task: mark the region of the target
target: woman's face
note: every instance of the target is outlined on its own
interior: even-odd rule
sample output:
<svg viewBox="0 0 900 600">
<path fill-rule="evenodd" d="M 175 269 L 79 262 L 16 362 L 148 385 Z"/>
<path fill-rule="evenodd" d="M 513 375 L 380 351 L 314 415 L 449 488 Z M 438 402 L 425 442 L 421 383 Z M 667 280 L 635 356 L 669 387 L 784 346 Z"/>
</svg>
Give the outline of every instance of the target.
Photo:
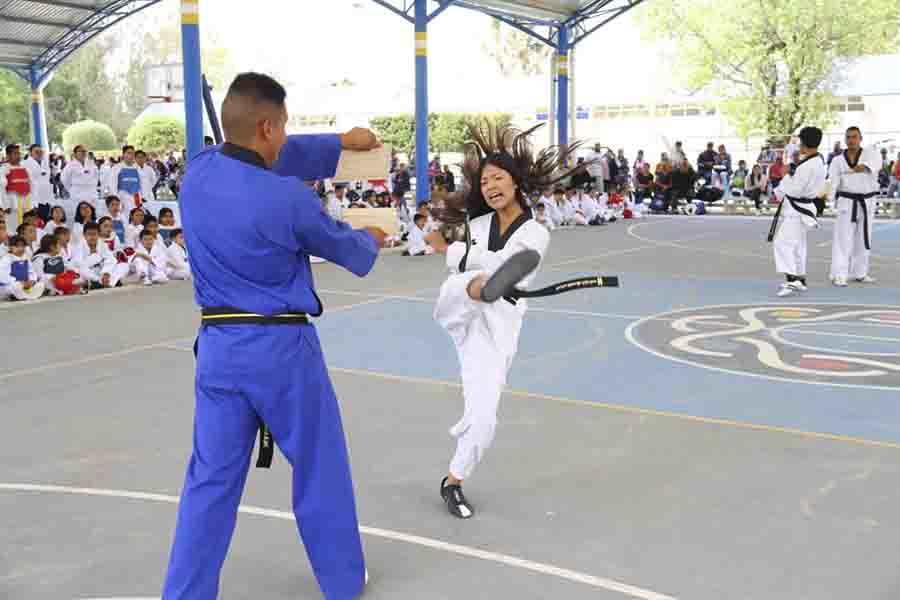
<svg viewBox="0 0 900 600">
<path fill-rule="evenodd" d="M 489 206 L 496 211 L 504 210 L 511 203 L 515 203 L 517 187 L 511 175 L 506 171 L 489 163 L 482 171 L 481 186 L 482 195 Z"/>
<path fill-rule="evenodd" d="M 92 211 L 90 206 L 86 203 L 82 203 L 79 207 L 79 213 L 83 219 L 88 220 L 90 219 Z"/>
<path fill-rule="evenodd" d="M 142 211 L 136 211 L 132 216 L 132 224 L 134 225 L 138 225 L 142 223 L 144 219 L 144 215 Z"/>
<path fill-rule="evenodd" d="M 106 220 L 100 224 L 100 231 L 101 237 L 105 239 L 110 237 L 112 233 L 112 224 L 110 220 Z"/>
<path fill-rule="evenodd" d="M 65 211 L 61 208 L 57 207 L 52 210 L 52 220 L 58 223 L 62 223 L 65 217 Z"/>
</svg>

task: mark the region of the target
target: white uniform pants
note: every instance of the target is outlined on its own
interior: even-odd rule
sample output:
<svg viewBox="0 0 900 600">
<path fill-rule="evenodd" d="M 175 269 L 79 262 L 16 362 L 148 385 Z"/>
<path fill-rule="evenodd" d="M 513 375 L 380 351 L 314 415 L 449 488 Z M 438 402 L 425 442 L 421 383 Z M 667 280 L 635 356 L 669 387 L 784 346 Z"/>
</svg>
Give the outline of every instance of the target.
<svg viewBox="0 0 900 600">
<path fill-rule="evenodd" d="M 167 277 L 172 280 L 187 280 L 191 278 L 191 272 L 189 267 L 180 268 L 166 267 L 166 273 Z"/>
<path fill-rule="evenodd" d="M 120 263 L 115 265 L 110 273 L 110 287 L 114 287 L 125 277 L 129 274 L 129 265 L 122 263 Z M 91 280 L 99 284 L 102 280 L 102 272 L 96 279 Z"/>
<path fill-rule="evenodd" d="M 784 216 L 774 240 L 774 251 L 776 268 L 779 273 L 798 276 L 805 276 L 807 259 L 807 232 L 808 228 L 799 214 Z"/>
<path fill-rule="evenodd" d="M 457 448 L 449 466 L 449 473 L 459 480 L 467 479 L 492 443 L 496 427 L 499 402 L 513 356 L 505 356 L 496 343 L 483 312 L 494 307 L 471 300 L 466 291 L 467 284 L 481 272 L 468 272 L 452 276 L 443 285 L 435 312 L 435 318 L 448 332 L 454 340 L 461 369 L 464 403 L 463 417 L 450 429 L 450 434 L 457 439 Z"/>
<path fill-rule="evenodd" d="M 852 214 L 852 201 L 844 198 L 839 198 L 837 202 L 838 208 L 838 213 L 834 228 L 832 250 L 831 278 L 859 279 L 868 275 L 869 267 L 870 251 L 865 248 L 864 239 L 864 218 L 861 208 L 858 212 L 856 223 L 851 222 Z M 875 199 L 871 197 L 867 202 L 868 223 L 870 244 L 872 243 L 872 234 L 876 204 Z"/>
<path fill-rule="evenodd" d="M 149 262 L 139 258 L 137 258 L 132 261 L 131 271 L 141 279 L 149 279 L 155 283 L 161 283 L 165 282 L 169 279 L 164 270 Z"/>
<path fill-rule="evenodd" d="M 45 290 L 45 286 L 43 281 L 34 282 L 31 288 L 26 291 L 22 283 L 17 281 L 8 286 L 0 286 L 4 295 L 10 295 L 19 300 L 35 300 L 41 298 L 43 295 Z"/>
</svg>

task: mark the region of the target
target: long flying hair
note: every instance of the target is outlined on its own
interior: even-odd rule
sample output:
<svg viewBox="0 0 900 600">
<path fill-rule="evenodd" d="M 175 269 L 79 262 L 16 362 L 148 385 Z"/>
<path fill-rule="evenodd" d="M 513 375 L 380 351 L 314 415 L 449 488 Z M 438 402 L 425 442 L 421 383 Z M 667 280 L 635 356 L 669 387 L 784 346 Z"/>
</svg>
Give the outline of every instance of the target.
<svg viewBox="0 0 900 600">
<path fill-rule="evenodd" d="M 544 125 L 540 124 L 525 131 L 509 126 L 499 126 L 488 119 L 469 124 L 468 133 L 470 140 L 464 146 L 463 179 L 462 191 L 447 197 L 440 208 L 435 206 L 435 217 L 447 224 L 454 225 L 465 222 L 465 217 L 474 218 L 493 212 L 483 196 L 481 189 L 482 174 L 486 165 L 492 165 L 509 173 L 517 186 L 516 199 L 523 210 L 527 210 L 526 198 L 529 193 L 552 185 L 570 176 L 577 171 L 586 168 L 586 162 L 572 168 L 565 167 L 569 158 L 581 145 L 581 141 L 564 146 L 552 146 L 535 155 L 529 136 Z"/>
</svg>

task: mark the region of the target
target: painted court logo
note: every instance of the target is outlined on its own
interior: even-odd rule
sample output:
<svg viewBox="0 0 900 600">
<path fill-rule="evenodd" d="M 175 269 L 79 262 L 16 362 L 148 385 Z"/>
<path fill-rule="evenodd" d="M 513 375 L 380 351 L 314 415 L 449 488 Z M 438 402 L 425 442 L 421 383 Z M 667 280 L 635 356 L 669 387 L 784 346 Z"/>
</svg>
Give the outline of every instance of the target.
<svg viewBox="0 0 900 600">
<path fill-rule="evenodd" d="M 891 388 L 900 389 L 900 307 L 890 307 L 830 304 L 756 305 L 721 305 L 680 310 L 644 318 L 630 325 L 625 334 L 630 341 L 645 350 L 662 357 L 696 366 L 737 373 L 818 384 Z"/>
</svg>

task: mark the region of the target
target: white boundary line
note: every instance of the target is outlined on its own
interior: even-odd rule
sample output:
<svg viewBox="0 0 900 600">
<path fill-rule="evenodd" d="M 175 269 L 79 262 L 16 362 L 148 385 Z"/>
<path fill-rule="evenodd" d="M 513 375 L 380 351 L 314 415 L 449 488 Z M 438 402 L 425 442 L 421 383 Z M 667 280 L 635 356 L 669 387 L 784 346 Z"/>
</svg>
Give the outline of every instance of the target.
<svg viewBox="0 0 900 600">
<path fill-rule="evenodd" d="M 609 591 L 617 592 L 642 600 L 676 600 L 673 597 L 620 582 L 546 564 L 472 547 L 444 542 L 436 539 L 380 528 L 360 526 L 360 532 L 365 535 L 411 544 L 457 555 L 487 561 L 562 579 Z M 118 498 L 174 504 L 178 504 L 179 497 L 161 494 L 121 490 L 45 485 L 6 483 L 0 483 L 0 491 L 48 493 Z M 246 505 L 241 505 L 238 509 L 240 513 L 291 521 L 295 521 L 294 513 Z"/>
<path fill-rule="evenodd" d="M 820 386 L 846 388 L 857 388 L 897 392 L 898 387 L 811 381 L 735 370 L 727 368 L 711 366 L 679 357 L 670 356 L 648 347 L 637 340 L 634 335 L 634 329 L 649 321 L 664 320 L 663 316 L 675 313 L 682 313 L 691 311 L 753 305 L 753 303 L 734 303 L 703 306 L 666 311 L 645 317 L 629 325 L 625 331 L 625 339 L 635 346 L 659 358 L 704 369 L 749 377 L 778 381 Z M 816 303 L 802 303 L 780 306 L 776 308 L 795 308 L 836 305 L 841 306 L 871 308 L 878 309 L 883 308 L 897 310 L 897 305 L 857 304 L 836 302 L 818 302 Z M 761 305 L 769 304 L 775 307 L 778 303 L 762 303 Z"/>
<path fill-rule="evenodd" d="M 768 261 L 774 261 L 773 255 L 767 254 L 761 254 L 753 252 L 732 252 L 726 251 L 716 248 L 702 248 L 685 245 L 684 242 L 693 241 L 690 239 L 685 239 L 669 241 L 661 240 L 655 240 L 638 235 L 633 231 L 639 227 L 650 225 L 655 223 L 649 222 L 632 224 L 626 231 L 627 235 L 643 242 L 659 246 L 676 248 L 694 252 L 702 252 L 737 258 L 744 258 L 753 257 L 767 260 Z M 810 257 L 806 261 L 826 264 L 830 264 L 832 260 L 825 258 Z M 876 255 L 871 255 L 872 259 L 881 260 L 885 260 L 896 263 L 898 259 L 885 259 Z M 882 266 L 892 266 L 890 265 L 879 265 Z"/>
</svg>

